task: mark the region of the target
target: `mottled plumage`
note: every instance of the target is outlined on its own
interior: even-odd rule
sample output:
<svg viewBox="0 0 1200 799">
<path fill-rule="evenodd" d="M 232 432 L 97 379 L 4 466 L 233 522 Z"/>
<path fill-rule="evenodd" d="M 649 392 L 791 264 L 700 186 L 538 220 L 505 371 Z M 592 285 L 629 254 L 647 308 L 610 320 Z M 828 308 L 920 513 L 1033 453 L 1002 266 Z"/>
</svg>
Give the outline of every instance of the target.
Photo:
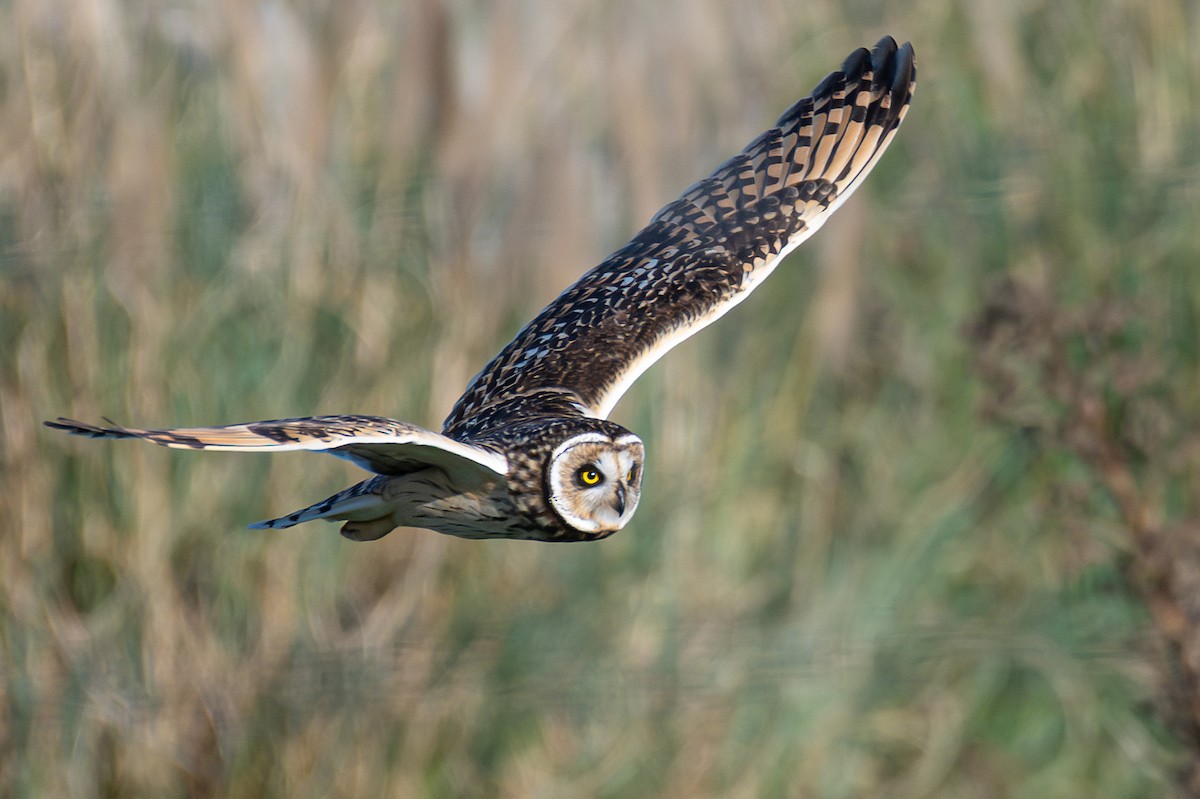
<svg viewBox="0 0 1200 799">
<path fill-rule="evenodd" d="M 315 518 L 344 520 L 343 534 L 358 541 L 378 538 L 397 526 L 420 526 L 463 537 L 574 541 L 604 538 L 627 524 L 640 497 L 643 444 L 635 435 L 605 418 L 630 384 L 671 347 L 711 323 L 747 296 L 793 248 L 813 234 L 862 181 L 889 143 L 910 105 L 916 73 L 911 46 L 884 37 L 871 52 L 861 49 L 743 150 L 667 205 L 626 245 L 590 271 L 538 314 L 471 382 L 446 419 L 441 435 L 397 420 L 365 416 L 313 417 L 217 427 L 152 430 L 94 426 L 63 419 L 46 425 L 93 438 L 142 438 L 174 448 L 256 451 L 315 450 L 348 459 L 378 475 L 297 513 L 251 526 L 263 528 L 286 527 Z"/>
</svg>

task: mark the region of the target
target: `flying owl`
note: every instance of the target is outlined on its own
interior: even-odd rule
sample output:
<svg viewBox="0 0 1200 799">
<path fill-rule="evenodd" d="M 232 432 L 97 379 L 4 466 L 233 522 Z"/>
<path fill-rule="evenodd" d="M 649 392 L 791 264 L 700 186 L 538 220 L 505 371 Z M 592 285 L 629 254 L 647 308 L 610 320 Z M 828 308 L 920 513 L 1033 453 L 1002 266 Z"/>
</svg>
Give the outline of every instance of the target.
<svg viewBox="0 0 1200 799">
<path fill-rule="evenodd" d="M 438 433 L 390 418 L 356 415 L 298 418 L 214 427 L 153 429 L 95 426 L 61 418 L 46 425 L 77 435 L 107 439 L 142 438 L 172 448 L 244 452 L 321 451 L 349 460 L 376 475 L 311 506 L 279 518 L 252 524 L 251 528 L 284 528 L 315 519 L 342 521 L 341 535 L 359 541 L 378 539 L 399 526 L 425 528 L 461 537 L 573 541 L 601 540 L 626 526 L 638 506 L 646 458 L 640 437 L 605 418 L 632 382 L 671 348 L 721 316 L 747 297 L 789 252 L 815 232 L 864 179 L 888 145 L 910 106 L 916 74 L 912 47 L 885 36 L 871 51 L 860 49 L 743 150 L 659 211 L 642 231 L 543 309 L 470 383 Z"/>
</svg>

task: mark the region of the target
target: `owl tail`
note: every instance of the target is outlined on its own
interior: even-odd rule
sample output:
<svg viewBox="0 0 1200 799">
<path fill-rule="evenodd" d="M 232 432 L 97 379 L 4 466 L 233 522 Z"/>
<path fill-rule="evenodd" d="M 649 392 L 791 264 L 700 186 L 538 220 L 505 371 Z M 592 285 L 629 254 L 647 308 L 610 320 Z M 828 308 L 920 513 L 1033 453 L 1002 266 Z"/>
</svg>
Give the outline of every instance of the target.
<svg viewBox="0 0 1200 799">
<path fill-rule="evenodd" d="M 396 526 L 391 516 L 395 510 L 394 503 L 385 501 L 379 492 L 383 479 L 375 477 L 358 484 L 305 508 L 278 518 L 256 522 L 248 526 L 252 529 L 284 529 L 312 520 L 346 521 L 341 530 L 342 536 L 359 541 L 374 540 L 387 534 Z"/>
</svg>

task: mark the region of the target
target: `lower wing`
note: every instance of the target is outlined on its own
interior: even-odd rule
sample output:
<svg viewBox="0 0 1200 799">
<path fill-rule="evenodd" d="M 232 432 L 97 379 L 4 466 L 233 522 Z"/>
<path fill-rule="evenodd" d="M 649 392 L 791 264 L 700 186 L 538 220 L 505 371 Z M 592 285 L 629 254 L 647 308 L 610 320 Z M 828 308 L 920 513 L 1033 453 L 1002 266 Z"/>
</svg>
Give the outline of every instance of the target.
<svg viewBox="0 0 1200 799">
<path fill-rule="evenodd" d="M 380 417 L 356 415 L 342 415 L 275 420 L 222 426 L 166 429 L 141 429 L 118 426 L 101 427 L 63 418 L 45 422 L 46 426 L 84 437 L 107 439 L 144 439 L 167 447 L 183 449 L 246 452 L 318 451 L 346 459 L 367 470 L 384 475 L 404 474 L 435 465 L 465 483 L 492 480 L 507 474 L 507 460 L 501 453 L 468 444 L 401 421 Z"/>
</svg>

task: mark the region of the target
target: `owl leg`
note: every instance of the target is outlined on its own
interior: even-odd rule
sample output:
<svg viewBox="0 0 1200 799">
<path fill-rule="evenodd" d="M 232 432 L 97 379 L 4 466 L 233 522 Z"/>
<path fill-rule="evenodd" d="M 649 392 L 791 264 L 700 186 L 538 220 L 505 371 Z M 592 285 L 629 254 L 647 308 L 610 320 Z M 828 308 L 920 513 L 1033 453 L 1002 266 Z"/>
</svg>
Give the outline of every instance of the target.
<svg viewBox="0 0 1200 799">
<path fill-rule="evenodd" d="M 376 540 L 388 534 L 397 526 L 391 514 L 379 518 L 370 520 L 355 520 L 346 522 L 340 530 L 340 534 L 347 539 L 360 542 Z"/>
</svg>

